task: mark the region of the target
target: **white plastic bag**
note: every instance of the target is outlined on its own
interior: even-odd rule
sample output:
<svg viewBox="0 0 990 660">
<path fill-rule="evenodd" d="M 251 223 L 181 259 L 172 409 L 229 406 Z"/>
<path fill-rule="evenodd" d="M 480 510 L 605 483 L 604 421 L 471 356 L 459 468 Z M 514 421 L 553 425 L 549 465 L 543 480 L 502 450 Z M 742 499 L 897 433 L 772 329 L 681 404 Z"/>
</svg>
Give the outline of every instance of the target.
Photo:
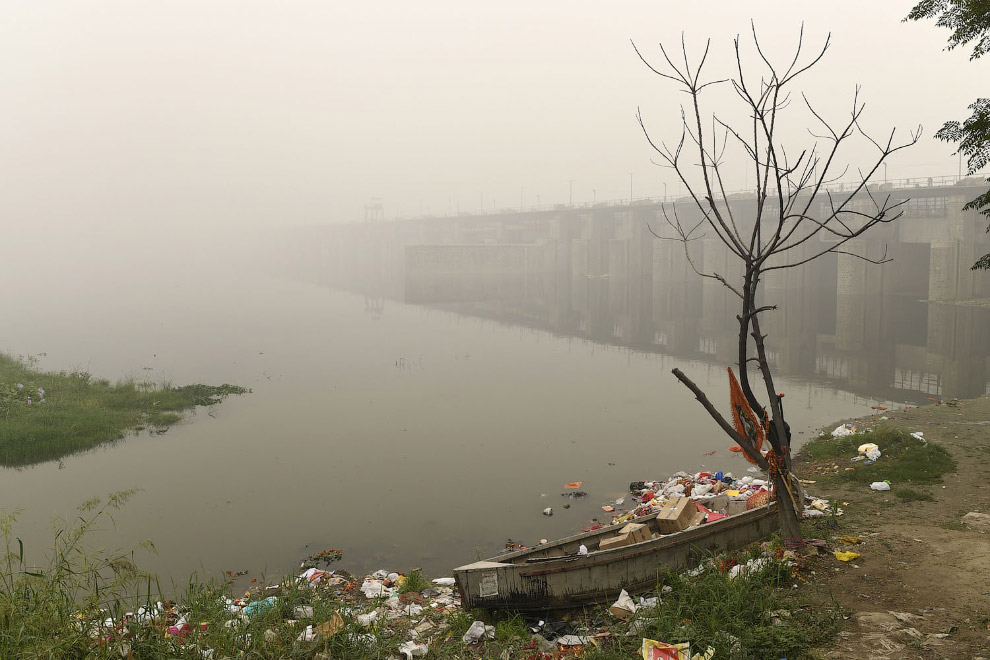
<svg viewBox="0 0 990 660">
<path fill-rule="evenodd" d="M 890 484 L 884 481 L 880 481 L 876 482 L 873 482 L 870 487 L 872 490 L 879 491 L 889 491 L 891 487 L 890 488 Z"/>
<path fill-rule="evenodd" d="M 614 604 L 610 607 L 610 612 L 619 618 L 624 619 L 628 619 L 635 613 L 638 608 L 626 590 L 622 589 L 618 598 Z"/>
<path fill-rule="evenodd" d="M 412 658 L 426 655 L 428 651 L 428 645 L 417 643 L 414 641 L 409 641 L 402 644 L 398 647 L 399 652 L 403 654 L 407 660 L 412 660 Z"/>
<path fill-rule="evenodd" d="M 487 626 L 481 621 L 476 620 L 471 625 L 462 638 L 464 642 L 469 644 L 477 642 L 484 638 L 494 639 L 494 626 Z"/>
<path fill-rule="evenodd" d="M 370 613 L 357 615 L 357 619 L 358 623 L 363 627 L 368 627 L 377 619 L 378 615 L 378 611 L 373 609 Z"/>
<path fill-rule="evenodd" d="M 385 587 L 381 581 L 374 579 L 365 579 L 360 589 L 369 600 L 378 597 L 388 597 L 393 591 L 391 588 Z"/>
<path fill-rule="evenodd" d="M 879 447 L 874 443 L 866 443 L 859 446 L 858 450 L 859 454 L 864 455 L 869 461 L 875 461 L 880 458 L 881 454 Z"/>
<path fill-rule="evenodd" d="M 712 484 L 696 484 L 692 489 L 692 496 L 699 496 L 707 494 L 712 490 L 713 486 Z"/>
<path fill-rule="evenodd" d="M 834 429 L 831 434 L 833 438 L 844 437 L 855 434 L 857 428 L 851 424 L 846 423 L 839 426 Z"/>
</svg>

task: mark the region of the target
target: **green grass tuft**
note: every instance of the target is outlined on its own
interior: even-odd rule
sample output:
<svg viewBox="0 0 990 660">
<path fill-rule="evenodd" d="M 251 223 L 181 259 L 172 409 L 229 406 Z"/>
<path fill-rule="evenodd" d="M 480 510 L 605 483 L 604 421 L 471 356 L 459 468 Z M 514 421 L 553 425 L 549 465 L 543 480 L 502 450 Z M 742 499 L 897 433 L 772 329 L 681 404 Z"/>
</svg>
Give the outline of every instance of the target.
<svg viewBox="0 0 990 660">
<path fill-rule="evenodd" d="M 215 405 L 231 394 L 248 393 L 247 389 L 226 384 L 218 386 L 196 385 L 175 388 L 127 379 L 114 384 L 104 379 L 95 379 L 88 373 L 81 371 L 44 372 L 33 369 L 33 361 L 0 354 L 0 466 L 17 467 L 54 460 L 107 443 L 118 441 L 127 435 L 147 428 L 155 432 L 162 432 L 182 419 L 183 413 L 196 407 Z"/>
<path fill-rule="evenodd" d="M 599 649 L 583 656 L 589 660 L 635 657 L 635 650 L 629 647 L 644 638 L 673 643 L 690 642 L 692 653 L 703 653 L 709 647 L 714 648 L 716 660 L 735 658 L 806 658 L 810 649 L 833 638 L 843 617 L 838 605 L 816 606 L 802 601 L 790 588 L 793 580 L 790 569 L 777 560 L 770 559 L 764 567 L 732 579 L 721 569 L 718 561 L 705 562 L 708 569 L 699 575 L 669 571 L 662 575 L 663 581 L 671 590 L 656 592 L 663 602 L 656 609 L 640 609 L 635 616 L 640 621 L 636 640 L 627 640 L 619 636 Z"/>
<path fill-rule="evenodd" d="M 79 515 L 55 530 L 55 540 L 47 550 L 32 548 L 29 557 L 13 531 L 14 515 L 0 510 L 0 528 L 4 543 L 0 556 L 0 660 L 27 658 L 259 658 L 385 658 L 398 656 L 398 646 L 411 638 L 411 626 L 428 619 L 433 627 L 421 638 L 429 644 L 428 659 L 478 658 L 484 660 L 539 657 L 550 642 L 533 638 L 527 620 L 518 614 L 428 607 L 414 620 L 386 615 L 365 628 L 354 617 L 383 603 L 343 597 L 349 590 L 282 577 L 277 587 L 253 589 L 248 600 L 257 601 L 275 595 L 274 603 L 254 614 L 230 605 L 228 584 L 191 575 L 186 585 L 173 587 L 174 597 L 164 598 L 158 581 L 135 566 L 133 553 L 93 550 L 84 543 L 86 535 L 126 501 L 131 493 L 118 493 L 102 501 L 95 498 L 79 507 Z M 663 599 L 658 608 L 640 608 L 631 624 L 595 610 L 571 619 L 578 628 L 609 629 L 610 636 L 598 638 L 600 646 L 586 646 L 580 657 L 589 660 L 617 660 L 637 657 L 642 637 L 669 642 L 689 642 L 694 653 L 713 646 L 716 660 L 787 657 L 793 660 L 808 660 L 810 650 L 832 639 L 842 615 L 838 607 L 810 605 L 800 591 L 792 590 L 792 571 L 773 556 L 780 548 L 764 545 L 736 556 L 740 562 L 765 551 L 764 565 L 732 579 L 726 571 L 732 562 L 724 557 L 706 559 L 702 572 L 662 572 L 656 593 Z M 494 625 L 494 637 L 476 648 L 466 646 L 461 637 L 476 618 Z M 309 624 L 316 628 L 338 616 L 343 628 L 333 635 L 305 643 L 298 640 Z M 168 637 L 169 626 L 179 625 L 180 618 L 192 626 L 184 638 Z M 430 584 L 418 569 L 406 579 L 412 588 Z M 141 620 L 140 606 L 152 612 Z M 272 583 L 261 574 L 260 584 Z M 625 635 L 632 625 L 637 634 Z"/>
<path fill-rule="evenodd" d="M 956 463 L 948 451 L 935 443 L 918 439 L 905 432 L 889 428 L 881 427 L 869 433 L 863 433 L 841 438 L 822 436 L 807 443 L 800 452 L 803 456 L 813 461 L 834 461 L 841 466 L 856 467 L 853 471 L 840 471 L 821 480 L 825 482 L 852 482 L 866 484 L 878 481 L 888 481 L 895 485 L 908 483 L 919 484 L 929 484 L 941 482 L 943 474 L 956 471 Z M 863 462 L 850 462 L 849 459 L 858 455 L 858 447 L 865 443 L 876 443 L 880 449 L 882 457 L 874 463 L 866 466 Z"/>
<path fill-rule="evenodd" d="M 430 582 L 424 575 L 420 569 L 415 569 L 407 576 L 398 589 L 398 593 L 413 592 L 420 592 L 432 586 Z"/>
<path fill-rule="evenodd" d="M 934 501 L 934 498 L 931 494 L 904 487 L 905 488 L 894 488 L 892 491 L 894 495 L 905 502 L 914 501 Z"/>
</svg>

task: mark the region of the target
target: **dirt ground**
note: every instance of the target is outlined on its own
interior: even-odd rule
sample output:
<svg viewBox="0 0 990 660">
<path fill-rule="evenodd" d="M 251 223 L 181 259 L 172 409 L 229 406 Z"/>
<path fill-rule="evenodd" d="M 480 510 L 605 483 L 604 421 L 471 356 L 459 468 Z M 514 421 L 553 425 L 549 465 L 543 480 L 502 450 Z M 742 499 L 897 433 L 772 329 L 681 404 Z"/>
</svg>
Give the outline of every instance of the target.
<svg viewBox="0 0 990 660">
<path fill-rule="evenodd" d="M 846 564 L 826 555 L 816 575 L 826 597 L 832 596 L 848 613 L 836 645 L 819 652 L 822 659 L 990 659 L 990 524 L 962 520 L 968 512 L 990 513 L 990 396 L 949 405 L 943 404 L 882 413 L 890 418 L 886 423 L 870 417 L 852 421 L 861 429 L 883 423 L 911 432 L 919 431 L 951 452 L 958 464 L 958 472 L 946 475 L 942 484 L 920 486 L 902 483 L 934 497 L 934 501 L 903 501 L 887 492 L 871 491 L 867 486 L 855 485 L 827 491 L 818 484 L 807 486 L 809 494 L 839 500 L 847 513 L 837 519 L 839 529 L 819 528 L 820 537 L 833 542 L 842 534 L 864 538 L 864 543 L 849 548 L 862 556 Z M 829 467 L 796 460 L 795 468 L 803 478 L 816 480 L 816 472 Z M 842 469 L 855 464 L 834 462 Z"/>
</svg>

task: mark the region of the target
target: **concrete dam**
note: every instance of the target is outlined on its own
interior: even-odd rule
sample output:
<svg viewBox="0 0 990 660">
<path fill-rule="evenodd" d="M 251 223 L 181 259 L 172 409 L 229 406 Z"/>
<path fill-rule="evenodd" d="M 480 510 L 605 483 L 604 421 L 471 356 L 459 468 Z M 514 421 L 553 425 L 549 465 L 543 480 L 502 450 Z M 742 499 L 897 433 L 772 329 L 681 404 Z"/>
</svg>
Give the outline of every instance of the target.
<svg viewBox="0 0 990 660">
<path fill-rule="evenodd" d="M 301 228 L 289 247 L 295 269 L 308 279 L 365 294 L 372 309 L 382 308 L 384 299 L 435 306 L 589 340 L 725 364 L 735 361 L 738 299 L 718 282 L 700 277 L 693 269 L 681 241 L 663 239 L 663 208 L 674 209 L 684 218 L 702 217 L 691 199 L 667 200 L 648 199 L 614 203 L 375 221 Z M 761 318 L 773 364 L 781 374 L 827 380 L 865 396 L 897 401 L 976 396 L 990 391 L 990 272 L 970 270 L 971 264 L 990 250 L 986 218 L 962 206 L 987 189 L 983 178 L 906 180 L 871 186 L 870 195 L 901 203 L 899 219 L 878 226 L 842 247 L 847 254 L 830 254 L 798 268 L 767 273 L 762 290 L 763 303 L 779 306 Z M 700 270 L 736 275 L 742 272 L 726 245 L 710 234 L 687 244 L 690 257 Z M 723 202 L 743 217 L 756 209 L 753 195 L 729 195 Z M 821 234 L 788 257 L 796 262 L 829 246 Z M 872 201 L 864 194 L 852 203 L 866 212 Z M 857 257 L 880 258 L 891 260 L 879 266 Z"/>
</svg>

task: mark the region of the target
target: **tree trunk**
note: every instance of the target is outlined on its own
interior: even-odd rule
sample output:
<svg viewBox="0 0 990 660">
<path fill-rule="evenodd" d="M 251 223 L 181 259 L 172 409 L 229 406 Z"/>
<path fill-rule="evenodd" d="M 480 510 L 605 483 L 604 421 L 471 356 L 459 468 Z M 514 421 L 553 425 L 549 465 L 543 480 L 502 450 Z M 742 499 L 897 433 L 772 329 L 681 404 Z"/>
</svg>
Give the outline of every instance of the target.
<svg viewBox="0 0 990 660">
<path fill-rule="evenodd" d="M 792 484 L 792 473 L 782 466 L 778 470 L 772 471 L 772 480 L 778 508 L 778 517 L 781 534 L 786 547 L 788 542 L 800 544 L 803 538 L 800 526 L 800 509 L 796 509 L 795 505 L 803 506 L 803 503 L 793 501 L 791 494 L 795 489 L 794 484 L 788 489 L 788 484 Z M 794 492 L 795 498 L 800 497 L 800 492 Z"/>
</svg>

